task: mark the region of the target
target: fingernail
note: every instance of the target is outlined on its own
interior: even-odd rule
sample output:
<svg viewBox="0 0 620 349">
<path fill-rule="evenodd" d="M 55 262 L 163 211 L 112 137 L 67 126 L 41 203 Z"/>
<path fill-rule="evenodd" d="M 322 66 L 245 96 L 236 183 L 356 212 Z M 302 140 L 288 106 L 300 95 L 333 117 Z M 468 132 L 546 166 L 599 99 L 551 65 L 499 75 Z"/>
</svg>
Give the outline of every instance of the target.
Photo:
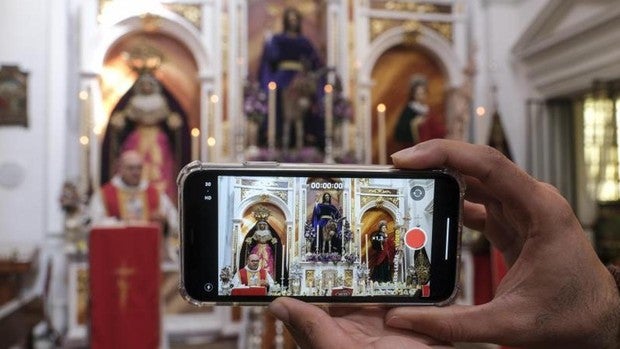
<svg viewBox="0 0 620 349">
<path fill-rule="evenodd" d="M 412 327 L 411 326 L 410 322 L 400 317 L 396 316 L 392 316 L 386 320 L 386 324 L 391 327 L 399 328 L 404 329 L 409 329 Z"/>
<path fill-rule="evenodd" d="M 407 156 L 411 156 L 416 150 L 417 149 L 417 145 L 412 147 L 400 150 L 392 154 L 391 157 L 393 159 L 398 158 L 402 158 Z"/>
<path fill-rule="evenodd" d="M 268 306 L 268 310 L 278 319 L 283 322 L 283 323 L 288 324 L 289 320 L 289 314 L 288 309 L 277 300 L 275 300 Z"/>
</svg>

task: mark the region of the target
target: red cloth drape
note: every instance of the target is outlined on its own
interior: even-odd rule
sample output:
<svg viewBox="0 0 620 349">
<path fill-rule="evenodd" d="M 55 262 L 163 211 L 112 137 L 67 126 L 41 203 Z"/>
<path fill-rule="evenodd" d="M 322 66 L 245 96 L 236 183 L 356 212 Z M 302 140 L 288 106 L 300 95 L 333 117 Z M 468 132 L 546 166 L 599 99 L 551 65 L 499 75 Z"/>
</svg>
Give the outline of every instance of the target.
<svg viewBox="0 0 620 349">
<path fill-rule="evenodd" d="M 157 226 L 133 226 L 120 228 L 95 228 L 91 231 L 89 260 L 90 266 L 90 343 L 92 348 L 158 348 L 160 340 L 160 272 L 159 259 L 160 231 Z"/>
</svg>

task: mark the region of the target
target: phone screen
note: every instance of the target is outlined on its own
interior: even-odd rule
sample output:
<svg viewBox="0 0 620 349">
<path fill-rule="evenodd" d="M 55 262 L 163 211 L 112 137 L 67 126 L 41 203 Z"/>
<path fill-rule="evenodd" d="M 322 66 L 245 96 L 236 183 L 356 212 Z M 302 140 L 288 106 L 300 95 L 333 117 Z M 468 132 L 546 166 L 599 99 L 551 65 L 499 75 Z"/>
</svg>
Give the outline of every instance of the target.
<svg viewBox="0 0 620 349">
<path fill-rule="evenodd" d="M 275 171 L 244 171 L 230 169 L 224 170 L 195 172 L 187 178 L 182 194 L 184 287 L 191 298 L 203 302 L 228 303 L 261 303 L 282 295 L 291 296 L 318 303 L 424 303 L 435 304 L 449 299 L 454 294 L 460 220 L 460 187 L 454 177 L 438 171 L 414 172 L 365 172 Z"/>
</svg>

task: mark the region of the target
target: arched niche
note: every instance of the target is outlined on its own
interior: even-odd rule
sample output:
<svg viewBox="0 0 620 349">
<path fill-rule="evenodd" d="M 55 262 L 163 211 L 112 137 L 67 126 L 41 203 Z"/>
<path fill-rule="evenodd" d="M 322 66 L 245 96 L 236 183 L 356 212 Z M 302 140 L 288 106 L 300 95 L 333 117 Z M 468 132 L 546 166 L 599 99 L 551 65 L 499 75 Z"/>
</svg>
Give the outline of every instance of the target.
<svg viewBox="0 0 620 349">
<path fill-rule="evenodd" d="M 434 30 L 421 26 L 413 31 L 401 26 L 387 30 L 371 42 L 366 51 L 367 55 L 361 61 L 363 63 L 358 72 L 358 90 L 356 103 L 357 107 L 359 134 L 364 140 L 364 147 L 366 151 L 363 155 L 363 161 L 367 163 L 372 162 L 373 154 L 372 150 L 376 148 L 373 139 L 373 129 L 377 128 L 373 123 L 375 116 L 376 100 L 373 95 L 373 90 L 378 81 L 373 76 L 373 71 L 384 55 L 395 48 L 407 48 L 433 62 L 436 70 L 441 76 L 434 85 L 443 90 L 437 92 L 441 94 L 442 104 L 440 112 L 445 112 L 449 110 L 447 92 L 457 88 L 462 85 L 464 80 L 463 63 L 452 44 Z M 398 80 L 395 84 L 399 82 L 404 86 L 408 86 L 411 76 L 398 76 L 391 77 Z M 403 100 L 399 106 L 404 106 L 407 100 Z M 431 80 L 430 88 L 434 87 Z M 398 108 L 398 106 L 392 106 L 392 108 Z"/>
<path fill-rule="evenodd" d="M 189 129 L 196 128 L 200 130 L 200 143 L 202 147 L 194 157 L 206 158 L 207 154 L 217 156 L 217 150 L 207 149 L 207 136 L 217 131 L 217 126 L 222 124 L 216 119 L 222 117 L 221 106 L 212 106 L 205 103 L 212 94 L 221 94 L 220 87 L 211 67 L 213 63 L 210 58 L 214 55 L 204 43 L 198 30 L 181 17 L 165 9 L 159 9 L 147 12 L 133 12 L 124 13 L 108 24 L 93 27 L 92 23 L 83 20 L 82 24 L 86 27 L 83 31 L 82 57 L 80 83 L 80 90 L 87 93 L 87 100 L 82 107 L 80 118 L 82 134 L 89 137 L 88 152 L 86 162 L 89 168 L 91 185 L 97 189 L 101 184 L 102 141 L 112 110 L 133 84 L 137 76 L 125 63 L 122 56 L 125 49 L 139 42 L 157 49 L 163 53 L 164 61 L 155 73 L 156 77 L 173 96 L 187 114 L 187 125 Z"/>
</svg>

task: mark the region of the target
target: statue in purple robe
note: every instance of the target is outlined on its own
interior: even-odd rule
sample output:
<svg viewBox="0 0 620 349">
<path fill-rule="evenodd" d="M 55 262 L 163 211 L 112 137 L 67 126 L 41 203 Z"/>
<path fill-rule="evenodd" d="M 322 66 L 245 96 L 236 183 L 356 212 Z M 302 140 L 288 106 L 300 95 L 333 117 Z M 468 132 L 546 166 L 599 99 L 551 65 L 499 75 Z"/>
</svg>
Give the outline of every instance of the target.
<svg viewBox="0 0 620 349">
<path fill-rule="evenodd" d="M 263 50 L 258 73 L 258 79 L 262 88 L 267 92 L 269 83 L 274 81 L 277 85 L 276 132 L 276 139 L 282 142 L 280 145 L 287 149 L 290 144 L 299 145 L 303 143 L 319 146 L 324 132 L 321 128 L 322 124 L 318 122 L 308 122 L 308 118 L 312 116 L 315 104 L 322 97 L 322 88 L 324 84 L 318 76 L 318 70 L 324 66 L 313 44 L 301 32 L 301 14 L 297 9 L 288 8 L 284 11 L 283 20 L 283 32 L 275 35 L 266 40 Z M 262 139 L 258 141 L 266 145 L 266 121 L 261 130 Z M 295 122 L 295 132 L 289 127 Z M 297 139 L 308 135 L 311 139 Z M 300 132 L 301 122 L 303 122 L 303 132 Z"/>
</svg>

